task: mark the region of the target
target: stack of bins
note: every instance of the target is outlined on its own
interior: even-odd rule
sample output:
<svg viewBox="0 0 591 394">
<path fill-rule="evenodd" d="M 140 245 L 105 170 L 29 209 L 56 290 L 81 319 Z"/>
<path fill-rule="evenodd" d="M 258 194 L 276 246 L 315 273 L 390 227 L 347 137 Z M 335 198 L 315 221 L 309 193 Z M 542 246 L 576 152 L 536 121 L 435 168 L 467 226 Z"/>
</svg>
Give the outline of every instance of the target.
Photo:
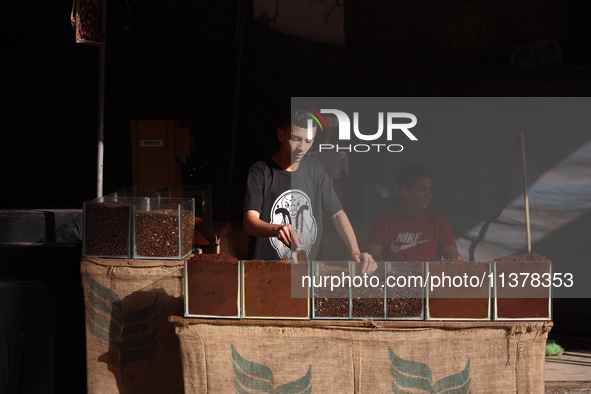
<svg viewBox="0 0 591 394">
<path fill-rule="evenodd" d="M 87 383 L 89 392 L 182 392 L 182 365 L 176 337 L 168 322 L 168 316 L 183 310 L 183 275 L 184 259 L 190 257 L 194 249 L 194 199 L 163 198 L 156 193 L 151 195 L 122 191 L 84 203 L 84 231 L 81 270 L 86 314 L 86 345 Z"/>
</svg>

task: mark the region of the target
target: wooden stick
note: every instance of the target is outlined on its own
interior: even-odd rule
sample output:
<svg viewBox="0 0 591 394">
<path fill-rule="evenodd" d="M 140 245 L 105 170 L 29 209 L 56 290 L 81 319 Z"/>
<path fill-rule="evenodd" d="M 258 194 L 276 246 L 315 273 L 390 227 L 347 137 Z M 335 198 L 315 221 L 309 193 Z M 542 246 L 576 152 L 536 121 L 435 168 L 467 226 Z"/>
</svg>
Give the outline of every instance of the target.
<svg viewBox="0 0 591 394">
<path fill-rule="evenodd" d="M 525 207 L 526 227 L 526 231 L 527 247 L 528 253 L 531 253 L 531 236 L 530 227 L 529 204 L 527 183 L 527 179 L 526 162 L 525 151 L 524 134 L 525 133 L 521 132 L 521 137 L 522 159 L 523 170 L 524 180 L 524 199 Z"/>
</svg>

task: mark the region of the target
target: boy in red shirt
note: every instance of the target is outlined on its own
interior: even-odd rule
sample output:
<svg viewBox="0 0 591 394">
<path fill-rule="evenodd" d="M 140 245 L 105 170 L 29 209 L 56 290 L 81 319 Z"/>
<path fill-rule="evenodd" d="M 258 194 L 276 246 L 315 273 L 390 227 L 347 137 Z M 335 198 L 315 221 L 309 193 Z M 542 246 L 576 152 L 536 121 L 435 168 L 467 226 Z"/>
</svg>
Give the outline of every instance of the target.
<svg viewBox="0 0 591 394">
<path fill-rule="evenodd" d="M 399 188 L 404 200 L 404 204 L 401 210 L 380 215 L 375 219 L 370 231 L 368 250 L 375 260 L 396 261 L 438 261 L 442 259 L 458 259 L 459 255 L 452 230 L 447 218 L 443 213 L 426 211 L 431 200 L 431 173 L 426 167 L 418 165 L 410 165 L 402 168 L 399 173 L 398 182 Z"/>
</svg>

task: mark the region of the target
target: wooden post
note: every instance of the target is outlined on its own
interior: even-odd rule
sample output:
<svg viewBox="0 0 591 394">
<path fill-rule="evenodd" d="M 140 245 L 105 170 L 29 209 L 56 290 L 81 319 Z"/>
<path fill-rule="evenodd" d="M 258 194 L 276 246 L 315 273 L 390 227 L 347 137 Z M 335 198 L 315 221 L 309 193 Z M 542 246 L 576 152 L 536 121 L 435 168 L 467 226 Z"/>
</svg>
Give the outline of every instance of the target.
<svg viewBox="0 0 591 394">
<path fill-rule="evenodd" d="M 524 134 L 525 133 L 521 132 L 521 138 L 522 160 L 524 180 L 524 199 L 525 207 L 526 227 L 526 231 L 527 247 L 528 253 L 531 253 L 531 237 L 530 226 L 529 205 L 527 181 L 526 161 L 525 152 Z"/>
</svg>

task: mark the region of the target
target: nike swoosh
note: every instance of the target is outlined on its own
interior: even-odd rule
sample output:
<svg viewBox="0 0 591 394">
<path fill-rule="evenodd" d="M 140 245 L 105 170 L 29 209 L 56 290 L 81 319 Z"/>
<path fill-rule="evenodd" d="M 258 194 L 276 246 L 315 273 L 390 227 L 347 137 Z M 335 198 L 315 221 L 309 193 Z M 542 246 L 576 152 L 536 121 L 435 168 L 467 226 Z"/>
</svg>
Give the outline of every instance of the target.
<svg viewBox="0 0 591 394">
<path fill-rule="evenodd" d="M 415 243 L 402 245 L 401 246 L 391 245 L 391 251 L 396 254 L 403 250 L 413 247 L 414 247 L 425 242 L 427 242 L 431 240 L 429 239 L 427 240 L 423 240 Z"/>
<path fill-rule="evenodd" d="M 400 250 L 404 250 L 418 245 L 425 242 L 427 242 L 430 240 L 423 240 L 412 244 L 402 245 L 398 248 L 400 248 Z"/>
</svg>

